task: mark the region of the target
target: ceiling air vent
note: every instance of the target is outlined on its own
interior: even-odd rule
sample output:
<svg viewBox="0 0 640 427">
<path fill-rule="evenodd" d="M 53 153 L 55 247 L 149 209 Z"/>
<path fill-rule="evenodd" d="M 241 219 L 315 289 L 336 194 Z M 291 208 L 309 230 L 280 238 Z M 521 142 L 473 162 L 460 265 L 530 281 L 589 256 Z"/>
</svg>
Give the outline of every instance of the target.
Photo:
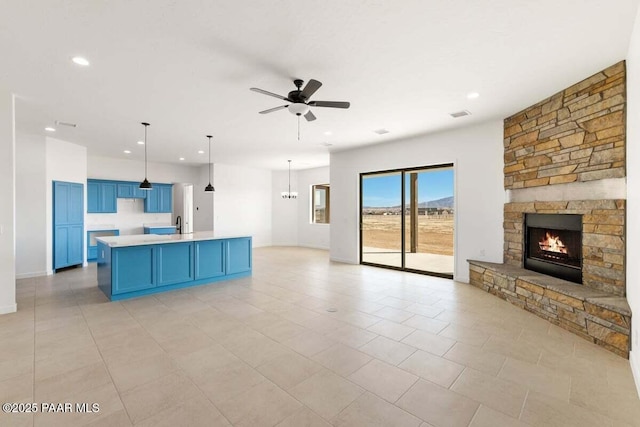
<svg viewBox="0 0 640 427">
<path fill-rule="evenodd" d="M 76 128 L 77 126 L 78 125 L 74 123 L 64 122 L 56 120 L 55 123 L 56 125 L 63 126 L 71 127 Z"/>
<path fill-rule="evenodd" d="M 457 118 L 467 116 L 472 114 L 470 112 L 466 110 L 463 110 L 458 112 L 452 113 L 450 113 L 450 116 L 454 118 Z"/>
</svg>

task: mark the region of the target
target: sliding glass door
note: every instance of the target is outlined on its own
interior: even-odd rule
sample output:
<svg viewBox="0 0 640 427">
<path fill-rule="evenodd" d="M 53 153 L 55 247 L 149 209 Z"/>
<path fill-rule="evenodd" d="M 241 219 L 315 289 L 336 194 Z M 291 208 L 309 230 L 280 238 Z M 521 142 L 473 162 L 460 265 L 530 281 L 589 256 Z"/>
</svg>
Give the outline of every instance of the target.
<svg viewBox="0 0 640 427">
<path fill-rule="evenodd" d="M 452 278 L 454 266 L 454 225 L 453 168 L 451 164 L 442 166 L 407 169 L 361 174 L 361 263 L 430 274 Z"/>
<path fill-rule="evenodd" d="M 392 172 L 367 175 L 361 178 L 361 194 L 362 198 L 361 209 L 361 262 L 402 268 L 402 218 L 401 214 L 402 194 L 402 172 Z"/>
</svg>

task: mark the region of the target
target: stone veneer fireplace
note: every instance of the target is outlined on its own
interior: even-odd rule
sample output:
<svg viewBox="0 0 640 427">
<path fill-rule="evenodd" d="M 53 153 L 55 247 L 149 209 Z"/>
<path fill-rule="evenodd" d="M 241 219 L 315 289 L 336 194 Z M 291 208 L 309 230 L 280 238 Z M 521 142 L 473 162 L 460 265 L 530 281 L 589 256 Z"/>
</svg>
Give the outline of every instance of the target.
<svg viewBox="0 0 640 427">
<path fill-rule="evenodd" d="M 525 251 L 525 217 L 531 214 L 580 215 L 582 222 L 581 254 L 582 260 L 581 277 L 571 281 L 578 282 L 587 287 L 617 296 L 625 296 L 625 249 L 624 238 L 625 200 L 578 200 L 572 201 L 537 202 L 517 202 L 504 204 L 504 224 L 505 238 L 504 263 L 514 266 L 524 267 Z"/>
<path fill-rule="evenodd" d="M 551 322 L 623 356 L 628 357 L 631 313 L 626 301 L 625 254 L 625 204 L 624 194 L 626 126 L 626 76 L 624 60 L 504 120 L 504 183 L 508 201 L 504 206 L 504 251 L 503 264 L 470 260 L 470 283 L 542 317 Z"/>
</svg>

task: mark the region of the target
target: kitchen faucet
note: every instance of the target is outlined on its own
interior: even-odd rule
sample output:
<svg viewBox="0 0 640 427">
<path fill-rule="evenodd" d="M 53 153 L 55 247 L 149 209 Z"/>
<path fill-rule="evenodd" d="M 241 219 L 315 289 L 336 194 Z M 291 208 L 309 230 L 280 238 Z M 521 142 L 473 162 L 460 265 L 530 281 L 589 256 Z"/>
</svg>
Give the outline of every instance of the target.
<svg viewBox="0 0 640 427">
<path fill-rule="evenodd" d="M 178 234 L 182 234 L 182 220 L 181 216 L 177 216 L 176 219 L 176 230 Z"/>
</svg>

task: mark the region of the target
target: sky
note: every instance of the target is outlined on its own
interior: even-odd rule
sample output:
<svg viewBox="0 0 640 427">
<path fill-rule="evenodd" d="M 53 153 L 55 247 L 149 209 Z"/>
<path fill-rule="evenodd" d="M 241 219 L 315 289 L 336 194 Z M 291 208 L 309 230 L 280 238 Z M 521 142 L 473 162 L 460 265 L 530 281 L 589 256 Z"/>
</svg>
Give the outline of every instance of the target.
<svg viewBox="0 0 640 427">
<path fill-rule="evenodd" d="M 363 182 L 363 207 L 380 207 L 399 206 L 401 203 L 401 175 L 399 173 L 391 175 L 373 176 L 364 177 Z M 420 172 L 418 175 L 418 202 L 425 202 L 453 196 L 453 169 L 439 169 L 436 170 Z M 405 177 L 406 181 L 407 201 L 409 196 L 408 194 L 409 174 L 406 172 Z"/>
</svg>

